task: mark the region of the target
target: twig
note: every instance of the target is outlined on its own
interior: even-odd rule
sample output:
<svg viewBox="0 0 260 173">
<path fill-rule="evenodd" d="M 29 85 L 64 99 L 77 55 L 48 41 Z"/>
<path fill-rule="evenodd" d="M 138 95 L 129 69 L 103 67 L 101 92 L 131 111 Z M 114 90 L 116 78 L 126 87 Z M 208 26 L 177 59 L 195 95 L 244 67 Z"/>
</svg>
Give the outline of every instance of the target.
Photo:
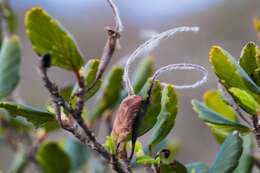
<svg viewBox="0 0 260 173">
<path fill-rule="evenodd" d="M 252 124 L 245 118 L 240 109 L 240 108 L 233 99 L 229 92 L 225 87 L 221 81 L 219 81 L 219 84 L 227 99 L 232 106 L 235 111 L 251 128 L 252 126 Z"/>
<path fill-rule="evenodd" d="M 68 131 L 74 135 L 77 139 L 90 148 L 100 154 L 103 158 L 109 162 L 110 162 L 111 158 L 111 154 L 99 143 L 98 143 L 94 134 L 88 127 L 85 122 L 81 115 L 84 104 L 85 91 L 85 87 L 84 80 L 80 79 L 79 84 L 78 97 L 76 105 L 76 108 L 74 109 L 69 105 L 59 93 L 58 88 L 55 84 L 50 81 L 47 74 L 47 70 L 50 66 L 50 62 L 47 62 L 51 60 L 50 55 L 46 54 L 48 55 L 44 55 L 40 61 L 39 65 L 39 69 L 41 73 L 43 82 L 44 82 L 44 85 L 48 90 L 51 96 L 52 102 L 53 100 L 53 105 L 57 119 L 62 128 Z M 60 108 L 61 106 L 71 114 L 72 116 L 83 130 L 86 136 L 82 135 L 80 131 L 78 129 L 76 125 L 74 125 L 73 121 L 66 121 L 62 120 L 61 115 Z M 129 171 L 128 170 L 123 168 L 122 164 L 118 161 L 114 161 L 111 163 L 115 171 L 119 172 L 120 173 L 129 173 Z"/>
<path fill-rule="evenodd" d="M 115 5 L 112 0 L 107 0 L 107 1 L 112 9 L 115 17 L 115 28 L 113 29 L 109 27 L 104 28 L 107 30 L 108 34 L 108 38 L 103 51 L 100 61 L 100 63 L 96 78 L 95 80 L 90 87 L 86 89 L 86 92 L 89 92 L 96 84 L 102 76 L 113 55 L 117 45 L 119 45 L 120 32 L 122 32 L 123 28 L 123 27 L 119 14 L 117 7 Z"/>
</svg>

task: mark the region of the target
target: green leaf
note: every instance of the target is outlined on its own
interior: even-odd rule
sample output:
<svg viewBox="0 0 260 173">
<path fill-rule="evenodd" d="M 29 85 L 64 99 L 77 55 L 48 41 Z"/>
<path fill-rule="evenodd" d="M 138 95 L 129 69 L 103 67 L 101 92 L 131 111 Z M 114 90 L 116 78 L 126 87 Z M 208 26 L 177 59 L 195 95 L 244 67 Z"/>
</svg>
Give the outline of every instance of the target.
<svg viewBox="0 0 260 173">
<path fill-rule="evenodd" d="M 213 164 L 213 165 L 210 169 L 210 173 L 229 173 L 233 172 L 238 165 L 241 154 L 243 149 L 242 144 L 242 140 L 239 135 L 240 134 L 230 134 L 226 139 L 221 148 L 218 154 L 216 159 Z"/>
<path fill-rule="evenodd" d="M 57 21 L 47 14 L 44 10 L 39 7 L 34 7 L 27 12 L 25 20 L 27 31 L 28 36 L 32 43 L 34 49 L 36 53 L 40 56 L 47 53 L 51 54 L 52 58 L 52 65 L 58 66 L 62 68 L 66 69 L 70 71 L 75 71 L 79 70 L 82 66 L 84 62 L 83 58 L 75 42 L 72 37 Z"/>
<path fill-rule="evenodd" d="M 93 113 L 88 117 L 90 120 L 90 122 L 93 122 L 99 117 L 108 109 L 113 108 L 116 103 L 116 102 L 120 97 L 120 93 L 123 88 L 123 83 L 122 85 L 123 79 L 123 68 L 121 67 L 113 67 L 105 81 L 103 86 L 102 87 L 103 91 L 101 95 L 99 96 L 97 100 L 97 104 Z"/>
<path fill-rule="evenodd" d="M 233 173 L 251 173 L 253 169 L 254 163 L 255 162 L 253 157 L 252 155 L 254 148 L 254 142 L 253 135 L 251 134 L 249 134 L 243 137 L 243 151 L 239 161 L 239 163 L 237 167 L 234 171 Z"/>
<path fill-rule="evenodd" d="M 247 92 L 238 88 L 230 88 L 229 90 L 234 98 L 235 98 L 235 100 L 243 110 L 252 115 L 257 115 L 257 111 L 259 111 L 259 105 L 256 100 L 255 100 L 253 96 L 252 96 Z"/>
<path fill-rule="evenodd" d="M 200 102 L 196 100 L 193 100 L 192 102 L 194 111 L 198 113 L 199 118 L 203 120 L 211 129 L 212 131 L 219 143 L 223 143 L 223 142 L 230 132 L 234 131 L 235 130 L 239 131 L 242 135 L 244 135 L 250 132 L 250 128 L 247 127 L 237 122 L 232 121 L 224 117 L 218 113 L 211 109 L 206 106 Z"/>
<path fill-rule="evenodd" d="M 111 152 L 109 153 L 115 153 L 115 145 L 114 141 L 111 136 L 107 136 L 106 139 L 106 143 L 102 145 L 105 147 Z"/>
<path fill-rule="evenodd" d="M 260 89 L 248 75 L 238 63 L 234 57 L 220 47 L 214 46 L 210 52 L 210 60 L 214 70 L 216 74 L 227 89 L 234 87 L 245 90 L 255 97 L 259 102 L 260 100 L 260 96 L 259 98 L 260 90 Z"/>
<path fill-rule="evenodd" d="M 150 99 L 150 103 L 147 110 L 146 114 L 142 122 L 140 130 L 138 135 L 141 136 L 149 131 L 155 124 L 157 120 L 157 118 L 161 110 L 161 100 L 162 94 L 160 82 L 157 80 L 156 80 L 153 87 L 152 95 Z M 146 83 L 143 88 L 138 95 L 144 98 L 145 100 L 148 96 L 148 92 L 150 87 L 152 83 L 152 79 L 148 79 Z"/>
<path fill-rule="evenodd" d="M 246 71 L 248 75 L 254 78 L 254 74 L 255 70 L 259 67 L 258 56 L 258 48 L 253 42 L 249 42 L 243 49 L 241 53 L 241 57 L 239 63 L 242 68 Z"/>
<path fill-rule="evenodd" d="M 8 111 L 3 108 L 0 108 L 0 122 L 2 118 L 4 120 L 9 123 L 7 124 L 12 127 L 12 128 L 16 130 L 16 132 L 20 133 L 22 136 L 24 132 L 31 130 L 31 126 L 20 119 L 15 118 L 9 115 Z M 1 126 L 0 128 L 1 130 Z"/>
<path fill-rule="evenodd" d="M 88 88 L 92 85 L 96 78 L 96 74 L 97 74 L 100 62 L 98 59 L 91 59 L 93 60 L 89 60 L 88 62 L 82 70 L 84 74 L 85 78 L 86 86 L 86 88 Z M 102 81 L 100 78 L 93 88 L 88 91 L 85 96 L 85 101 L 86 101 L 92 97 L 100 88 L 102 83 Z M 78 87 L 78 82 L 74 87 L 72 93 L 73 94 L 77 91 Z"/>
<path fill-rule="evenodd" d="M 234 111 L 232 107 L 228 105 L 223 101 L 219 92 L 214 90 L 215 91 L 208 91 L 204 94 L 203 101 L 204 99 L 204 104 L 215 111 L 220 114 L 224 117 L 232 121 L 238 122 L 238 120 Z"/>
<path fill-rule="evenodd" d="M 144 155 L 142 156 L 138 156 L 136 159 L 136 163 L 140 163 L 145 164 L 146 163 L 155 164 L 159 163 L 157 162 L 159 161 L 149 156 Z"/>
<path fill-rule="evenodd" d="M 154 59 L 152 57 L 148 56 L 149 57 L 144 58 L 138 65 L 133 75 L 132 82 L 132 83 L 135 93 L 139 93 L 142 88 L 145 84 L 148 78 L 153 75 L 154 69 Z"/>
<path fill-rule="evenodd" d="M 161 173 L 187 173 L 187 170 L 185 166 L 181 163 L 175 160 L 174 162 L 170 164 L 166 164 L 160 163 L 160 169 Z"/>
<path fill-rule="evenodd" d="M 0 4 L 3 11 L 3 16 L 5 20 L 6 28 L 9 34 L 15 34 L 16 30 L 16 27 L 17 23 L 15 14 L 12 8 L 11 8 L 4 3 L 2 3 Z"/>
<path fill-rule="evenodd" d="M 0 52 L 0 98 L 2 98 L 9 95 L 16 87 L 19 82 L 20 78 L 19 71 L 20 73 L 20 63 L 21 53 L 20 42 L 17 36 L 13 35 L 15 36 L 7 37 L 5 38 Z"/>
<path fill-rule="evenodd" d="M 10 115 L 15 116 L 20 116 L 25 118 L 35 126 L 40 126 L 46 124 L 46 123 L 56 121 L 55 116 L 51 113 L 47 111 L 40 109 L 34 108 L 26 105 L 18 104 L 11 102 L 0 102 L 0 108 L 3 108 L 7 110 Z"/>
<path fill-rule="evenodd" d="M 178 108 L 177 101 L 178 103 L 178 97 L 176 92 L 174 88 L 171 84 L 169 84 L 164 88 L 163 92 L 162 101 L 161 100 L 162 107 L 153 131 L 149 144 L 152 148 L 160 142 L 165 138 L 166 138 L 168 134 L 169 134 L 175 123 L 175 119 L 177 114 Z"/>
<path fill-rule="evenodd" d="M 44 144 L 39 148 L 36 156 L 37 160 L 42 167 L 45 173 L 69 173 L 71 168 L 71 161 L 69 156 L 63 151 L 61 147 L 59 147 L 56 143 L 52 142 L 49 142 Z"/>
<path fill-rule="evenodd" d="M 192 170 L 196 171 L 194 172 L 197 173 L 209 173 L 209 169 L 207 165 L 205 163 L 201 162 L 196 162 L 194 163 L 190 163 L 186 165 L 186 167 L 188 171 L 186 172 L 191 173 L 192 173 Z"/>
<path fill-rule="evenodd" d="M 88 148 L 77 141 L 75 139 L 69 138 L 67 141 L 66 148 L 65 150 L 70 157 L 71 158 L 71 162 L 72 168 L 71 168 L 73 172 L 79 169 L 87 162 L 89 158 L 91 153 L 90 152 Z"/>
</svg>

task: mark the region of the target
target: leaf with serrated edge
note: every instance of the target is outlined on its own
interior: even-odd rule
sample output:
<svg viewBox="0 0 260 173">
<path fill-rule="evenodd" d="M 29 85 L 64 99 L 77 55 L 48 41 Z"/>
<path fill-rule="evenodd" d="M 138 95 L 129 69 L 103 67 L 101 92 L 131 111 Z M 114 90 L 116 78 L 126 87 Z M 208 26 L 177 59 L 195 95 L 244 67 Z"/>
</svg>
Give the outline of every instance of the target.
<svg viewBox="0 0 260 173">
<path fill-rule="evenodd" d="M 20 116 L 25 118 L 35 126 L 37 127 L 45 124 L 49 122 L 51 122 L 56 121 L 55 116 L 51 113 L 47 111 L 40 109 L 34 108 L 30 106 L 19 104 L 18 104 L 11 102 L 0 102 L 0 108 L 5 108 L 11 116 Z"/>
<path fill-rule="evenodd" d="M 209 173 L 229 173 L 233 172 L 238 165 L 242 152 L 243 149 L 242 144 L 242 140 L 239 134 L 230 134 L 226 139 L 221 148 L 217 156 L 217 157 L 212 166 L 210 169 Z"/>
<path fill-rule="evenodd" d="M 75 42 L 70 34 L 56 21 L 50 16 L 44 10 L 39 7 L 35 7 L 26 12 L 25 22 L 27 30 L 27 34 L 32 43 L 34 49 L 37 54 L 41 56 L 48 53 L 52 56 L 52 65 L 58 66 L 66 69 L 70 71 L 75 71 L 79 70 L 82 66 L 84 62 L 83 58 Z"/>
</svg>

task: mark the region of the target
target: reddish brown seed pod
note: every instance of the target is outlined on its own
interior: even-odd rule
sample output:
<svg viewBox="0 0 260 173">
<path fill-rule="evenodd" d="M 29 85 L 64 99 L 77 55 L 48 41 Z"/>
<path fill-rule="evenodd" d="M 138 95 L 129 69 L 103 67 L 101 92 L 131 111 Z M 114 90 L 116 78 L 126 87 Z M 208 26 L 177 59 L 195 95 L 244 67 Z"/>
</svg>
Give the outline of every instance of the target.
<svg viewBox="0 0 260 173">
<path fill-rule="evenodd" d="M 128 138 L 128 137 L 132 131 L 132 126 L 137 115 L 142 105 L 143 99 L 141 96 L 137 96 L 129 95 L 131 96 L 127 96 L 121 103 L 119 107 L 113 127 L 112 132 L 112 136 L 117 143 L 122 141 Z"/>
</svg>

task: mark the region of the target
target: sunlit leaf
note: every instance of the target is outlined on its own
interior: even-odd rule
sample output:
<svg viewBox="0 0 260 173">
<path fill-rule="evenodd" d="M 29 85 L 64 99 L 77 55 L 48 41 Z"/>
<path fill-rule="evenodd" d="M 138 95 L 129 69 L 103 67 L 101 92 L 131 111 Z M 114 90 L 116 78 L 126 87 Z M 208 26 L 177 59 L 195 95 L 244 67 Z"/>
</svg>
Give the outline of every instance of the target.
<svg viewBox="0 0 260 173">
<path fill-rule="evenodd" d="M 259 93 L 260 95 L 260 89 L 248 75 L 238 63 L 236 59 L 226 51 L 219 47 L 215 46 L 211 49 L 210 54 L 210 61 L 216 74 L 227 89 L 234 87 L 245 90 L 255 97 L 259 102 L 260 100 Z"/>
<path fill-rule="evenodd" d="M 238 122 L 232 121 L 224 117 L 218 113 L 206 106 L 200 102 L 196 100 L 193 100 L 192 103 L 193 104 L 193 108 L 198 114 L 199 118 L 203 120 L 211 129 L 217 140 L 221 143 L 223 142 L 230 132 L 234 131 L 235 130 L 239 131 L 240 133 L 244 135 L 250 132 L 250 128 L 247 127 L 243 125 Z"/>
<path fill-rule="evenodd" d="M 236 101 L 239 105 L 241 107 L 247 112 L 252 115 L 256 115 L 258 110 L 259 110 L 259 106 L 258 102 L 254 99 L 254 97 L 249 94 L 249 93 L 244 90 L 242 90 L 238 88 L 230 88 L 229 90 L 232 94 Z"/>
<path fill-rule="evenodd" d="M 207 91 L 204 95 L 203 100 L 205 105 L 222 115 L 224 117 L 232 121 L 233 121 L 237 122 L 238 120 L 234 111 L 232 107 L 226 104 L 222 99 L 218 91 L 213 91 L 213 90 L 211 91 Z"/>
<path fill-rule="evenodd" d="M 138 163 L 142 163 L 145 164 L 146 163 L 155 164 L 159 163 L 157 162 L 159 161 L 149 156 L 143 155 L 144 156 L 139 156 L 136 158 L 136 162 Z"/>
<path fill-rule="evenodd" d="M 84 62 L 83 58 L 75 42 L 70 34 L 54 19 L 47 14 L 44 10 L 39 7 L 34 7 L 27 12 L 25 20 L 27 31 L 28 36 L 32 43 L 34 49 L 37 54 L 41 56 L 48 53 L 52 56 L 52 65 L 58 66 L 64 68 L 68 70 L 73 71 L 79 70 L 82 66 Z"/>
</svg>

